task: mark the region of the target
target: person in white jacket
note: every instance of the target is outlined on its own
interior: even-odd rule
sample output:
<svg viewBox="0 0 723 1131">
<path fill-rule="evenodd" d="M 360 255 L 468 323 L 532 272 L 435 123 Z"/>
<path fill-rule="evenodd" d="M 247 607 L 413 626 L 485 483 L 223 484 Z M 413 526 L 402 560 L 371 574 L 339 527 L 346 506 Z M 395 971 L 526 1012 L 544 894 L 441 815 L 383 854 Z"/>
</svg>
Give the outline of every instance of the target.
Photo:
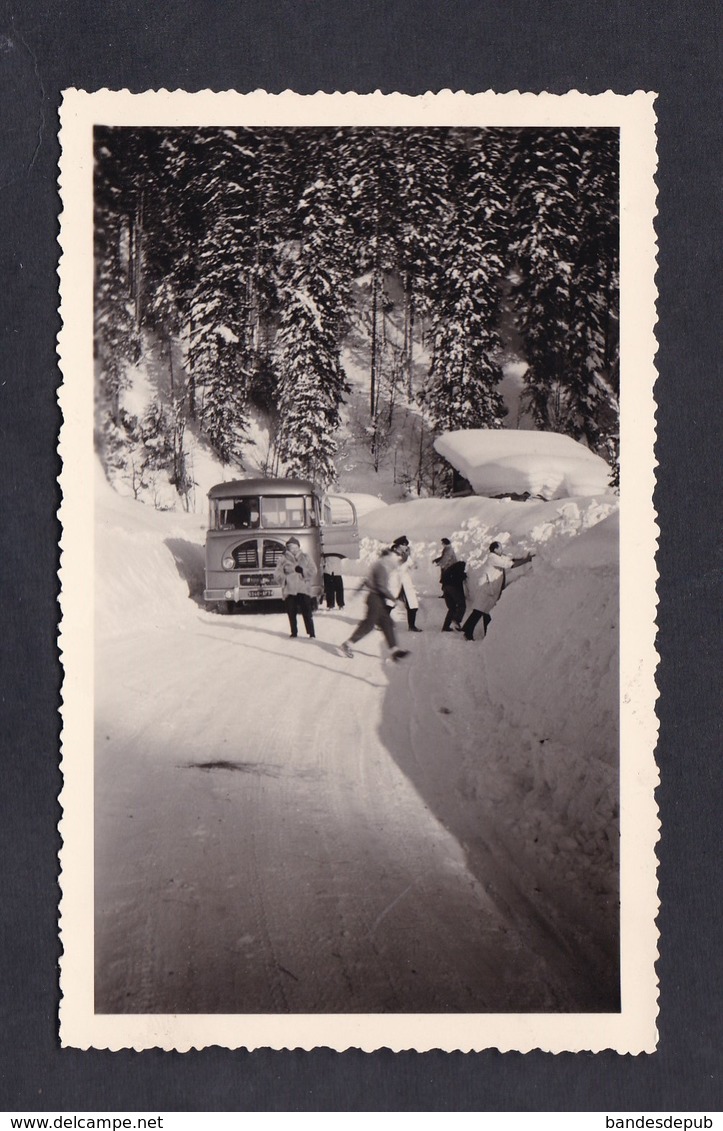
<svg viewBox="0 0 723 1131">
<path fill-rule="evenodd" d="M 402 600 L 406 608 L 408 629 L 413 632 L 419 632 L 423 630 L 416 625 L 416 619 L 419 607 L 419 602 L 410 571 L 414 568 L 411 558 L 411 552 L 407 535 L 396 538 L 392 544 L 392 550 L 398 553 L 400 560 L 396 571 L 395 588 L 398 600 Z"/>
<path fill-rule="evenodd" d="M 478 576 L 472 611 L 462 626 L 465 638 L 471 642 L 474 638 L 474 630 L 479 621 L 483 620 L 483 634 L 486 634 L 491 618 L 491 611 L 497 602 L 505 585 L 505 571 L 518 567 L 531 561 L 531 553 L 521 558 L 514 558 L 503 553 L 501 545 L 497 540 L 490 544 L 488 556 L 481 572 Z"/>
</svg>

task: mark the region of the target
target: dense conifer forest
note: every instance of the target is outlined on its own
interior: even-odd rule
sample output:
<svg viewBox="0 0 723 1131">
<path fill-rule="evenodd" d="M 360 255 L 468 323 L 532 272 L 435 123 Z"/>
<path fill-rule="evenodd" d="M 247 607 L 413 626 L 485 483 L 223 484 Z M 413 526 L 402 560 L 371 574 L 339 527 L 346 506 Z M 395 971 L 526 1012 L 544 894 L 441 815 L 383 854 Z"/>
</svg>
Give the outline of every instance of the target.
<svg viewBox="0 0 723 1131">
<path fill-rule="evenodd" d="M 500 386 L 505 324 L 513 324 L 526 363 L 524 399 L 535 425 L 580 439 L 616 467 L 619 377 L 618 131 L 606 129 L 345 128 L 341 129 L 101 128 L 95 130 L 95 353 L 98 376 L 97 435 L 104 462 L 121 466 L 131 448 L 141 447 L 146 466 L 166 469 L 181 498 L 190 486 L 183 438 L 191 425 L 230 469 L 243 467 L 251 415 L 262 411 L 273 438 L 265 471 L 335 482 L 341 407 L 350 388 L 341 357 L 354 320 L 365 325 L 368 344 L 368 391 L 365 426 L 373 457 L 389 442 L 394 403 L 402 398 L 420 414 L 431 436 L 448 429 L 507 426 Z M 150 348 L 167 365 L 170 395 L 137 415 L 123 407 L 122 391 Z M 398 334 L 388 334 L 387 315 L 394 304 Z"/>
</svg>

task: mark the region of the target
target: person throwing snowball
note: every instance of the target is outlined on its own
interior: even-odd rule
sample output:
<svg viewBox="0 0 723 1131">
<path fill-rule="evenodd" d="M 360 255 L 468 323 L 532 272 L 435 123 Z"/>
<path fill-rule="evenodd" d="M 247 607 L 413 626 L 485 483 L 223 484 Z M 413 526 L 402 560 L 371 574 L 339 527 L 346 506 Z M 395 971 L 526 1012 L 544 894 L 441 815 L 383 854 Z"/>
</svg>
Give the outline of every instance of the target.
<svg viewBox="0 0 723 1131">
<path fill-rule="evenodd" d="M 368 591 L 366 615 L 348 639 L 339 646 L 343 655 L 350 659 L 354 654 L 351 646 L 368 634 L 377 626 L 383 633 L 393 661 L 397 661 L 407 656 L 408 652 L 398 647 L 391 617 L 391 610 L 396 602 L 390 587 L 391 578 L 397 571 L 401 557 L 401 550 L 384 548 L 373 565 L 366 579 L 365 584 Z"/>
<path fill-rule="evenodd" d="M 514 558 L 503 553 L 502 546 L 497 540 L 490 544 L 488 557 L 477 582 L 477 587 L 472 610 L 462 627 L 465 638 L 469 641 L 474 640 L 474 630 L 479 621 L 483 620 L 483 635 L 485 635 L 491 620 L 491 612 L 498 600 L 506 583 L 505 570 L 509 570 L 530 562 L 533 555 L 529 554 L 523 557 Z"/>
</svg>

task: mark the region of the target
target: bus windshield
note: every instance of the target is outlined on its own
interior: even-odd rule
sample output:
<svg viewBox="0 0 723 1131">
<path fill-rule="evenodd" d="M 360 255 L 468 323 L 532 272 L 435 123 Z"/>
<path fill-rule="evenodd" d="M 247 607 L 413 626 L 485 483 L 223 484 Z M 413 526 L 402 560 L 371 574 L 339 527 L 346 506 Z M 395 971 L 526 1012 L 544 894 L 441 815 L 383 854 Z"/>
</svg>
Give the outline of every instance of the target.
<svg viewBox="0 0 723 1131">
<path fill-rule="evenodd" d="M 313 496 L 245 496 L 241 498 L 216 499 L 212 501 L 211 525 L 213 529 L 227 530 L 264 529 L 297 529 L 317 525 L 317 512 Z"/>
</svg>

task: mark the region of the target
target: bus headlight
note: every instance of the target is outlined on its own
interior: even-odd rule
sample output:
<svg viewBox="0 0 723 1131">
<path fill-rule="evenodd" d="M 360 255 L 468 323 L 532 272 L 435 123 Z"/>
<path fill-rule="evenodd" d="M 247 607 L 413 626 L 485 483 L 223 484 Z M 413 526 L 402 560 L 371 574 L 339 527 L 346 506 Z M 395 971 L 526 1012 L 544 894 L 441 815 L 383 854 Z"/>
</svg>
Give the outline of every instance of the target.
<svg viewBox="0 0 723 1131">
<path fill-rule="evenodd" d="M 222 565 L 224 569 L 229 570 L 234 568 L 235 564 L 234 559 L 232 555 L 225 555 L 222 559 Z"/>
</svg>

